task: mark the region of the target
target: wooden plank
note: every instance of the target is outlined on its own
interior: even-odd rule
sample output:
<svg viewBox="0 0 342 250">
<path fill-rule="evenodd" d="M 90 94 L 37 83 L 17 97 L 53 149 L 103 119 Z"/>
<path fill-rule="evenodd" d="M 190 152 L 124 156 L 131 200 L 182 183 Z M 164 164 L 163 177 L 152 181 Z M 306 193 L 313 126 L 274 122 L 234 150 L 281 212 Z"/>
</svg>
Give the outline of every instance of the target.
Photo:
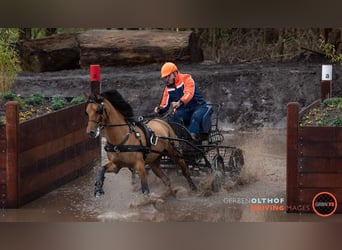
<svg viewBox="0 0 342 250">
<path fill-rule="evenodd" d="M 7 206 L 7 185 L 2 183 L 0 183 L 0 204 L 1 208 L 6 208 Z"/>
<path fill-rule="evenodd" d="M 5 125 L 0 125 L 0 141 L 5 140 L 6 140 L 6 129 Z"/>
<path fill-rule="evenodd" d="M 342 142 L 342 128 L 338 127 L 300 127 L 298 136 L 301 143 L 322 142 Z"/>
<path fill-rule="evenodd" d="M 0 207 L 4 207 L 6 206 L 7 198 L 7 176 L 6 165 L 3 165 L 3 168 L 0 164 Z"/>
<path fill-rule="evenodd" d="M 4 167 L 0 167 L 0 184 L 6 184 L 6 168 Z"/>
<path fill-rule="evenodd" d="M 298 175 L 297 173 L 298 169 L 298 135 L 299 113 L 299 103 L 295 102 L 291 102 L 293 103 L 288 103 L 287 108 L 287 163 L 286 161 L 287 168 L 286 177 L 287 175 L 286 190 L 286 197 L 287 205 L 296 205 L 297 201 L 297 187 L 298 179 L 297 181 Z"/>
<path fill-rule="evenodd" d="M 20 140 L 19 151 L 21 152 L 43 144 L 47 142 L 66 135 L 82 128 L 86 129 L 87 118 L 84 114 L 85 110 L 85 104 L 84 103 L 63 109 L 53 113 L 47 114 L 37 118 L 21 123 L 19 127 L 19 132 Z"/>
<path fill-rule="evenodd" d="M 71 159 L 67 160 L 56 166 L 43 172 L 32 175 L 26 177 L 21 179 L 20 192 L 21 197 L 24 197 L 36 192 L 41 193 L 45 193 L 65 183 L 63 180 L 66 176 L 74 174 L 77 176 L 77 173 L 82 171 L 82 168 L 85 168 L 93 163 L 94 157 L 96 157 L 98 151 L 95 147 L 95 149 L 91 151 L 85 152 L 77 157 L 78 164 L 75 164 L 75 159 Z"/>
<path fill-rule="evenodd" d="M 6 140 L 2 139 L 1 141 L 0 139 L 0 168 L 6 168 L 6 160 L 7 144 Z"/>
<path fill-rule="evenodd" d="M 1 125 L 0 128 L 0 207 L 6 207 L 7 197 L 7 175 L 6 166 L 7 150 L 6 133 L 6 129 L 5 125 Z"/>
<path fill-rule="evenodd" d="M 301 173 L 300 175 L 299 173 L 298 186 L 301 188 L 307 187 L 308 188 L 342 188 L 342 173 L 307 173 L 305 174 Z"/>
<path fill-rule="evenodd" d="M 314 102 L 307 106 L 302 108 L 299 113 L 299 119 L 302 120 L 302 117 L 308 113 L 308 112 L 314 108 L 319 107 L 321 104 L 321 100 L 319 99 L 315 101 Z"/>
<path fill-rule="evenodd" d="M 22 180 L 40 178 L 39 176 L 44 175 L 48 175 L 56 171 L 57 176 L 56 177 L 54 173 L 51 177 L 55 178 L 64 175 L 65 173 L 64 169 L 62 168 L 66 163 L 70 164 L 69 169 L 78 169 L 90 162 L 94 159 L 100 159 L 100 156 L 96 147 L 86 150 L 78 154 L 74 153 L 75 154 L 69 154 L 69 157 L 63 157 L 65 159 L 52 162 L 48 165 L 43 162 L 38 163 L 29 168 L 31 171 L 22 172 L 20 176 Z M 50 157 L 56 159 L 63 153 L 63 152 Z M 47 181 L 49 180 L 44 180 Z"/>
<path fill-rule="evenodd" d="M 65 161 L 69 159 L 73 159 L 82 157 L 82 153 L 83 154 L 88 151 L 92 151 L 94 149 L 99 148 L 99 145 L 95 143 L 91 143 L 88 141 L 83 141 L 79 143 L 71 145 L 71 146 L 55 152 L 54 154 L 47 155 L 38 159 L 33 160 L 26 163 L 25 166 L 20 168 L 20 178 L 24 178 L 27 176 L 33 176 L 42 172 L 54 168 Z M 101 154 L 100 150 L 98 150 L 98 154 L 92 156 L 95 158 L 99 158 Z"/>
<path fill-rule="evenodd" d="M 309 157 L 328 158 L 338 158 L 342 156 L 342 142 L 330 142 L 332 143 L 326 142 L 313 142 L 309 143 L 300 143 L 298 148 L 300 157 Z"/>
<path fill-rule="evenodd" d="M 342 157 L 334 158 L 313 157 L 303 157 L 299 158 L 299 170 L 298 168 L 299 173 L 317 173 L 321 172 L 326 173 L 342 173 Z"/>
<path fill-rule="evenodd" d="M 44 144 L 37 146 L 25 151 L 20 153 L 19 160 L 19 164 L 21 169 L 23 169 L 35 162 L 39 161 L 59 152 L 74 145 L 84 141 L 89 141 L 89 143 L 96 143 L 96 141 L 89 138 L 86 134 L 84 128 L 75 132 L 54 140 L 48 141 Z"/>
<path fill-rule="evenodd" d="M 6 140 L 0 140 L 0 168 L 3 167 L 7 166 L 6 165 L 6 151 L 7 145 L 6 147 L 7 143 Z"/>
</svg>

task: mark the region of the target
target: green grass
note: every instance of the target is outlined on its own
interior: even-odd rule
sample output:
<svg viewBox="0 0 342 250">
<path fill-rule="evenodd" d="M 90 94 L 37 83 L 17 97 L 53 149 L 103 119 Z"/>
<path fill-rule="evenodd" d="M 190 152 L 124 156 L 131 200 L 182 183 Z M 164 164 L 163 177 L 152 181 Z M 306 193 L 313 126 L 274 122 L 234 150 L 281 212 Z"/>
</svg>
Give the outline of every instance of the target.
<svg viewBox="0 0 342 250">
<path fill-rule="evenodd" d="M 63 97 L 59 95 L 55 95 L 53 96 L 52 97 L 51 106 L 53 110 L 58 110 L 64 108 L 66 106 L 67 102 L 66 98 Z"/>
</svg>

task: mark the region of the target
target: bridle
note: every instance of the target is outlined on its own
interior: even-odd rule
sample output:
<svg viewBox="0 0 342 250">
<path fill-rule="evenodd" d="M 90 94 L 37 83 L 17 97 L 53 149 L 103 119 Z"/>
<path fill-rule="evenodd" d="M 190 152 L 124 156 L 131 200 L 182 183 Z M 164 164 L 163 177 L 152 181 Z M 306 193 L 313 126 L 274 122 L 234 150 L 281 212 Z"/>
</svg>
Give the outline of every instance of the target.
<svg viewBox="0 0 342 250">
<path fill-rule="evenodd" d="M 105 127 L 110 127 L 125 126 L 129 126 L 130 124 L 131 123 L 113 124 L 105 124 L 102 122 L 104 113 L 105 113 L 105 106 L 102 98 L 96 98 L 96 97 L 92 95 L 91 97 L 90 95 L 87 101 L 86 106 L 90 103 L 94 103 L 98 105 L 98 107 L 96 111 L 96 113 L 100 115 L 100 120 L 98 121 L 91 119 L 88 120 L 88 124 L 90 122 L 94 123 L 101 129 L 103 129 Z"/>
</svg>

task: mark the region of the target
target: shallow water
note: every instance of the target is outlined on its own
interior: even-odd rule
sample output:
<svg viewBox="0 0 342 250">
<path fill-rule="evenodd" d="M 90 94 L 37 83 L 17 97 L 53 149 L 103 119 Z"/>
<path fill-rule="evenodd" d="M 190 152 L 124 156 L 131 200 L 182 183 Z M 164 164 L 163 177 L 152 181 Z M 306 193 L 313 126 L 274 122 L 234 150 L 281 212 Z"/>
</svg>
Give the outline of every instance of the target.
<svg viewBox="0 0 342 250">
<path fill-rule="evenodd" d="M 284 129 L 266 129 L 258 132 L 230 132 L 225 135 L 225 143 L 235 145 L 243 149 L 245 158 L 245 165 L 240 177 L 239 184 L 233 186 L 227 181 L 226 188 L 217 193 L 210 193 L 207 197 L 200 192 L 194 193 L 189 191 L 188 185 L 183 176 L 177 174 L 176 170 L 168 170 L 168 174 L 171 178 L 173 186 L 178 191 L 175 197 L 170 195 L 154 200 L 153 204 L 143 205 L 136 207 L 132 206 L 146 201 L 140 193 L 139 185 L 131 185 L 130 172 L 123 168 L 119 174 L 106 174 L 104 189 L 106 194 L 100 198 L 93 197 L 94 180 L 98 166 L 94 166 L 93 170 L 87 174 L 73 181 L 18 209 L 6 209 L 0 210 L 0 221 L 31 222 L 52 221 L 56 222 L 91 221 L 109 222 L 114 221 L 169 221 L 234 222 L 238 221 L 245 222 L 309 221 L 342 221 L 342 216 L 337 213 L 325 219 L 314 214 L 287 213 L 281 208 L 285 206 L 286 172 L 286 135 Z M 150 173 L 148 178 L 152 197 L 161 196 L 166 189 L 157 177 Z M 203 172 L 200 176 L 194 177 L 195 183 L 200 184 L 208 177 Z M 252 205 L 266 205 L 261 208 Z"/>
</svg>

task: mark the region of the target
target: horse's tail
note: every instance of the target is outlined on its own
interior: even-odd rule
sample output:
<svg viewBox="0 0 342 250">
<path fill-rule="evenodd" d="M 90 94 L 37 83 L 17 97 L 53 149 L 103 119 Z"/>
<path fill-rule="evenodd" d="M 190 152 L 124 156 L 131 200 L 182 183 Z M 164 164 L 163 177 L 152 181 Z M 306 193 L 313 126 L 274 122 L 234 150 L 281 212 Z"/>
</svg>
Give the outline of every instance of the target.
<svg viewBox="0 0 342 250">
<path fill-rule="evenodd" d="M 172 138 L 177 138 L 177 136 L 175 132 L 169 123 L 163 120 L 159 119 L 154 119 L 150 121 L 157 121 L 162 124 L 166 126 L 167 128 L 167 134 L 165 136 Z"/>
<path fill-rule="evenodd" d="M 166 123 L 168 127 L 168 137 L 175 138 L 177 138 L 177 136 L 175 132 L 171 126 L 170 124 Z"/>
</svg>

